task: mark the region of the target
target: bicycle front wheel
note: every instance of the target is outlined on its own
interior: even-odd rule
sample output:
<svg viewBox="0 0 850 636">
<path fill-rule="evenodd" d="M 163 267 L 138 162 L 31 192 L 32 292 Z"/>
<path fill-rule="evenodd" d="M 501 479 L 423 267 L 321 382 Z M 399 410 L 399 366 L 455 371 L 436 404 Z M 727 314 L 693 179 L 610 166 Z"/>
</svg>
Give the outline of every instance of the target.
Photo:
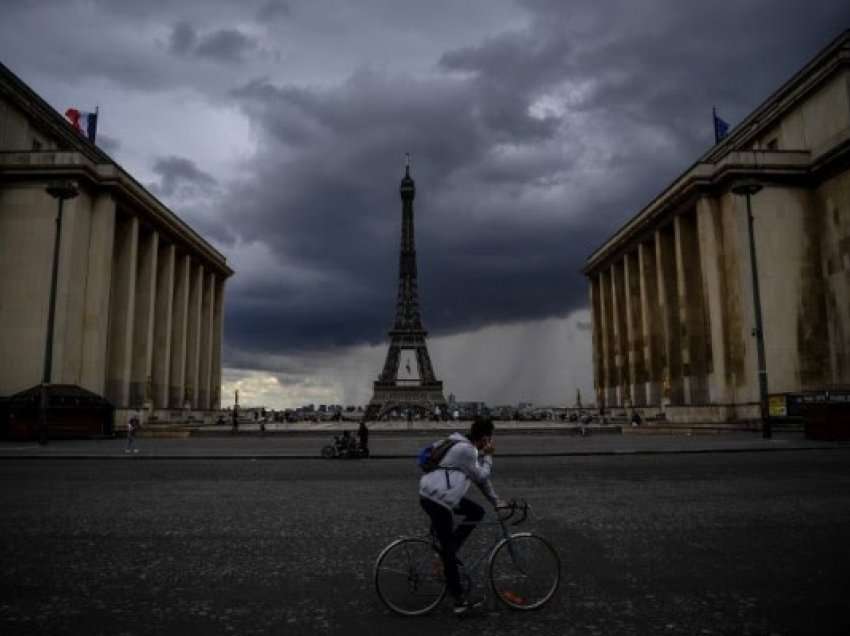
<svg viewBox="0 0 850 636">
<path fill-rule="evenodd" d="M 378 557 L 375 565 L 374 578 L 377 594 L 384 604 L 392 611 L 405 616 L 414 616 L 424 614 L 435 608 L 442 600 L 446 593 L 446 584 L 441 556 L 429 541 L 412 538 L 404 538 L 395 541 L 385 548 Z"/>
<path fill-rule="evenodd" d="M 531 610 L 540 608 L 550 600 L 558 588 L 560 580 L 560 560 L 554 548 L 542 538 L 529 533 L 518 533 L 500 542 L 494 550 L 490 560 L 489 574 L 491 586 L 496 597 L 511 608 L 521 610 Z"/>
</svg>

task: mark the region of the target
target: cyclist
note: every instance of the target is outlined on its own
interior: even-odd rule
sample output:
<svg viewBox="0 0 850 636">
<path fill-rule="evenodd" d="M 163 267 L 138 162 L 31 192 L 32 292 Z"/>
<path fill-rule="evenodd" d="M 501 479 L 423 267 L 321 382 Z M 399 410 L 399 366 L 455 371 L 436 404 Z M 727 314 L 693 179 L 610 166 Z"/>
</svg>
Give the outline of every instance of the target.
<svg viewBox="0 0 850 636">
<path fill-rule="evenodd" d="M 434 531 L 441 546 L 444 569 L 448 588 L 455 601 L 454 613 L 459 616 L 475 605 L 463 593 L 458 572 L 457 552 L 484 515 L 484 508 L 465 496 L 471 482 L 475 483 L 487 499 L 497 508 L 507 505 L 496 494 L 490 480 L 495 449 L 492 439 L 494 430 L 493 421 L 488 418 L 477 418 L 473 423 L 468 434 L 453 433 L 448 439 L 456 441 L 439 463 L 439 467 L 423 475 L 419 482 L 420 505 L 430 517 Z M 454 514 L 463 516 L 464 520 L 454 528 Z"/>
</svg>

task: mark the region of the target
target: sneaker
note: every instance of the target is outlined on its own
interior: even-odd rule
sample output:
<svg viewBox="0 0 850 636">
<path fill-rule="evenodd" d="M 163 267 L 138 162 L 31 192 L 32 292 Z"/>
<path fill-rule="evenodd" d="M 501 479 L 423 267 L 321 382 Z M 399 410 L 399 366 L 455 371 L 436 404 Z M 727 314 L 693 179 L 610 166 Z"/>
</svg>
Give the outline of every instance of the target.
<svg viewBox="0 0 850 636">
<path fill-rule="evenodd" d="M 133 453 L 137 453 L 140 451 L 137 449 L 133 449 Z"/>
<path fill-rule="evenodd" d="M 129 454 L 131 451 L 130 449 L 126 449 L 124 450 L 125 454 Z"/>
<path fill-rule="evenodd" d="M 483 604 L 483 599 L 479 599 L 461 598 L 463 599 L 456 600 L 454 605 L 453 612 L 455 616 L 462 616 L 472 609 L 478 607 Z"/>
</svg>

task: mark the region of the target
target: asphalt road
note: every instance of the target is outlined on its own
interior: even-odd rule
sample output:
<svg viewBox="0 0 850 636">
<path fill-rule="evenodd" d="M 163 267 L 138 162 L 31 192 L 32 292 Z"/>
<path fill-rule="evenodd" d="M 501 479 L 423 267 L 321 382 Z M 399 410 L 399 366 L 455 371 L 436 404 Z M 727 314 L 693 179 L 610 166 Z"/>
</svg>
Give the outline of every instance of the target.
<svg viewBox="0 0 850 636">
<path fill-rule="evenodd" d="M 422 533 L 426 523 L 416 501 L 417 470 L 410 459 L 344 462 L 310 461 L 195 460 L 122 462 L 96 460 L 0 461 L 0 634 L 403 634 L 407 636 L 443 634 L 735 634 L 850 634 L 847 594 L 850 580 L 850 451 L 838 449 L 825 451 L 718 454 L 497 459 L 495 484 L 503 497 L 527 497 L 540 516 L 527 526 L 556 544 L 563 562 L 563 583 L 553 603 L 537 613 L 516 613 L 492 601 L 475 615 L 458 621 L 446 606 L 426 617 L 408 620 L 390 615 L 377 600 L 371 581 L 371 566 L 381 547 L 400 534 Z"/>
</svg>

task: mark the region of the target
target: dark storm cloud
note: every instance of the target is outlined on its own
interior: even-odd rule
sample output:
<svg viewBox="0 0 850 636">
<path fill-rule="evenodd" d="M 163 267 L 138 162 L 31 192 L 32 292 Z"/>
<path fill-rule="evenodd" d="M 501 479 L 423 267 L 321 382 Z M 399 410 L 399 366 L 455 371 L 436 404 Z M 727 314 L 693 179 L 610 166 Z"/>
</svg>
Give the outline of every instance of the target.
<svg viewBox="0 0 850 636">
<path fill-rule="evenodd" d="M 281 0 L 270 0 L 261 6 L 257 13 L 257 19 L 262 22 L 271 21 L 284 17 L 288 17 L 291 16 L 292 12 L 290 4 Z"/>
<path fill-rule="evenodd" d="M 262 132 L 254 177 L 240 183 L 224 205 L 240 207 L 238 232 L 246 240 L 268 245 L 284 272 L 248 272 L 229 289 L 228 340 L 235 349 L 281 353 L 382 340 L 393 318 L 400 222 L 398 187 L 404 151 L 413 152 L 413 176 L 417 180 L 416 223 L 421 295 L 426 325 L 435 334 L 457 333 L 486 325 L 563 315 L 587 304 L 587 286 L 578 271 L 587 255 L 621 224 L 711 145 L 711 107 L 716 104 L 733 123 L 745 115 L 850 21 L 850 9 L 838 3 L 748 2 L 729 10 L 663 1 L 645 2 L 525 2 L 533 17 L 529 25 L 444 54 L 435 59 L 435 73 L 423 80 L 364 69 L 336 87 L 318 89 L 253 79 L 231 93 Z"/>
<path fill-rule="evenodd" d="M 180 21 L 174 27 L 170 37 L 169 46 L 171 52 L 180 55 L 184 55 L 190 52 L 194 47 L 197 40 L 197 35 L 193 27 L 186 21 Z"/>
<path fill-rule="evenodd" d="M 169 49 L 172 53 L 182 56 L 192 54 L 219 62 L 232 63 L 240 63 L 244 61 L 245 54 L 256 48 L 257 43 L 240 31 L 235 29 L 220 29 L 200 36 L 193 26 L 187 21 L 183 20 L 174 25 L 169 40 Z"/>
<path fill-rule="evenodd" d="M 8 2 L 0 26 L 0 53 L 37 91 L 58 86 L 97 91 L 107 86 L 130 115 L 115 124 L 126 152 L 147 170 L 165 142 L 180 150 L 155 162 L 153 191 L 229 254 L 237 274 L 228 284 L 227 363 L 248 352 L 274 354 L 383 340 L 394 315 L 400 221 L 399 185 L 405 152 L 411 152 L 417 188 L 416 231 L 424 321 L 433 334 L 453 334 L 491 324 L 558 316 L 587 305 L 586 284 L 578 272 L 584 257 L 711 146 L 711 106 L 734 125 L 850 22 L 850 4 L 831 0 L 757 0 L 699 3 L 666 0 L 523 0 L 523 13 L 491 3 L 406 3 L 372 0 L 347 13 L 318 3 L 131 0 Z M 185 104 L 188 98 L 209 104 L 210 144 L 202 145 L 178 127 L 148 150 L 132 142 L 131 128 L 149 126 L 144 108 Z M 256 157 L 236 142 L 246 115 L 256 139 Z M 207 156 L 210 146 L 234 153 L 232 163 Z M 468 34 L 480 21 L 488 23 L 475 37 Z"/>
<path fill-rule="evenodd" d="M 189 189 L 191 193 L 199 189 L 208 189 L 216 185 L 216 180 L 210 175 L 202 171 L 190 159 L 174 156 L 158 158 L 153 165 L 153 172 L 160 177 L 160 183 L 149 186 L 156 195 L 169 197 L 179 193 L 183 189 Z"/>
<path fill-rule="evenodd" d="M 238 63 L 244 61 L 244 55 L 256 47 L 256 43 L 243 33 L 235 29 L 221 29 L 201 37 L 196 49 L 196 54 L 202 57 L 206 57 L 217 61 L 231 63 Z"/>
<path fill-rule="evenodd" d="M 478 88 L 454 80 L 420 82 L 362 72 L 336 90 L 320 93 L 253 82 L 235 93 L 269 133 L 271 145 L 258 168 L 263 177 L 233 194 L 242 211 L 240 230 L 248 239 L 267 241 L 284 260 L 308 265 L 318 273 L 318 280 L 261 278 L 234 286 L 229 322 L 237 345 L 257 351 L 277 342 L 289 350 L 381 341 L 392 319 L 400 225 L 398 183 L 402 173 L 402 152 L 412 150 L 419 191 L 416 204 L 421 291 L 427 325 L 435 333 L 447 333 L 488 324 L 562 314 L 585 303 L 580 281 L 564 288 L 564 277 L 574 277 L 583 257 L 594 233 L 568 217 L 539 224 L 533 218 L 548 207 L 533 201 L 521 206 L 511 198 L 513 188 L 531 187 L 562 170 L 571 160 L 553 160 L 543 150 L 533 153 L 529 168 L 519 161 L 514 176 L 497 183 L 499 160 L 491 151 L 494 134 L 517 147 L 534 147 L 546 138 L 530 116 L 509 103 L 505 106 L 527 120 L 512 127 L 481 112 Z M 483 205 L 493 211 L 478 221 L 468 218 L 469 209 Z M 459 201 L 440 202 L 440 188 L 458 193 Z M 295 151 L 291 162 L 274 158 L 285 149 Z"/>
</svg>

